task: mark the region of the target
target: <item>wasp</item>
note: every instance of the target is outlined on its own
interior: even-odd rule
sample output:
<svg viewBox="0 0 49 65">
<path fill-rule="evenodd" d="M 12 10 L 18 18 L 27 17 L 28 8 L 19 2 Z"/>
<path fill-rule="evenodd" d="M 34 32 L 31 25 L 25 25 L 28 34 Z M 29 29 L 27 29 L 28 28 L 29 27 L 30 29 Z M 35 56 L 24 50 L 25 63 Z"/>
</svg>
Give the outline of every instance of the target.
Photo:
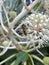
<svg viewBox="0 0 49 65">
<path fill-rule="evenodd" d="M 28 30 L 27 26 L 24 24 L 23 23 L 22 28 L 23 32 L 25 36 L 27 36 Z"/>
</svg>

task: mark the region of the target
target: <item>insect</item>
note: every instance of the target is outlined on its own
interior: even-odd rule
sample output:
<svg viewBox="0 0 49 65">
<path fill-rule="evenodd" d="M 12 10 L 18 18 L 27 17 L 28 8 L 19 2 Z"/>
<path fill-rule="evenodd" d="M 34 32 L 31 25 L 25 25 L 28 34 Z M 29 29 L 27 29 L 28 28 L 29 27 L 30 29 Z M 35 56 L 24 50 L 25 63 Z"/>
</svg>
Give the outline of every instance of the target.
<svg viewBox="0 0 49 65">
<path fill-rule="evenodd" d="M 26 25 L 24 24 L 23 23 L 22 28 L 23 32 L 26 37 L 27 35 L 28 29 Z"/>
</svg>

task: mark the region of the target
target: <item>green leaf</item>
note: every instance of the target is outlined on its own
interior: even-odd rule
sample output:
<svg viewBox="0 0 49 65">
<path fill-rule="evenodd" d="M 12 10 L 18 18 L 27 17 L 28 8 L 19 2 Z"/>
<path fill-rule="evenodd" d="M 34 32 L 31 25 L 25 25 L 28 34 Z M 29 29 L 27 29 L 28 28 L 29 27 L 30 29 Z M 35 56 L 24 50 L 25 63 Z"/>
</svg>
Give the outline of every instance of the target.
<svg viewBox="0 0 49 65">
<path fill-rule="evenodd" d="M 17 58 L 14 65 L 18 65 L 22 62 L 24 62 L 28 60 L 28 54 L 24 52 L 20 52 L 17 54 Z"/>
</svg>

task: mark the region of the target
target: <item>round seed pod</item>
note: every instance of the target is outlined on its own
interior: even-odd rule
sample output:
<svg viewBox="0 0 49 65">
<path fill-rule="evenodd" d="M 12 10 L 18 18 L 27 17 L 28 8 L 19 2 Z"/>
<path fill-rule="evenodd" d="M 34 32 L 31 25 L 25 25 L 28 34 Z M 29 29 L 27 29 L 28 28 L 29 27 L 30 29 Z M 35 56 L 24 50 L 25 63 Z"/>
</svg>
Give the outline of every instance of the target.
<svg viewBox="0 0 49 65">
<path fill-rule="evenodd" d="M 10 14 L 11 19 L 12 18 L 15 18 L 17 14 L 15 11 L 11 11 Z"/>
<path fill-rule="evenodd" d="M 45 65 L 49 65 L 49 57 L 44 57 L 44 59 L 43 60 Z"/>
<path fill-rule="evenodd" d="M 6 6 L 6 11 L 10 11 L 10 7 L 8 6 Z"/>
<path fill-rule="evenodd" d="M 3 46 L 7 46 L 8 45 L 8 41 L 4 41 L 2 44 Z"/>
</svg>

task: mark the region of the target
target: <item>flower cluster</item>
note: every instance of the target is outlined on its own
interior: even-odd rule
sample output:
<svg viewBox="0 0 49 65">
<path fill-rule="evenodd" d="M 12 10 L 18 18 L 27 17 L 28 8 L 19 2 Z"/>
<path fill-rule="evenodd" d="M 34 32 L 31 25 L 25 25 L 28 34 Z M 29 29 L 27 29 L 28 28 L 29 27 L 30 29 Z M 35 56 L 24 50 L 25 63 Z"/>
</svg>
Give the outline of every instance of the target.
<svg viewBox="0 0 49 65">
<path fill-rule="evenodd" d="M 42 45 L 45 41 L 49 40 L 49 19 L 48 15 L 43 14 L 39 13 L 35 13 L 37 14 L 32 14 L 26 18 L 24 22 L 26 22 L 31 26 L 27 28 L 29 28 L 29 32 L 31 29 L 32 33 L 33 34 L 27 34 L 30 35 L 30 41 L 32 38 L 32 43 L 36 42 L 38 39 L 38 43 Z"/>
<path fill-rule="evenodd" d="M 0 53 L 0 55 L 3 55 L 8 49 L 15 49 L 15 48 L 18 48 L 20 50 L 20 49 L 24 51 L 29 52 L 36 49 L 35 48 L 40 48 L 42 44 L 43 45 L 45 41 L 49 40 L 49 18 L 48 15 L 42 14 L 41 13 L 34 13 L 30 15 L 25 20 L 22 20 L 21 24 L 19 24 L 18 26 L 15 27 L 15 28 L 10 27 L 10 21 L 9 21 L 8 12 L 6 11 L 6 9 L 10 9 L 8 7 L 5 9 L 4 5 L 3 5 L 3 9 L 4 9 L 5 15 L 6 16 L 7 20 L 6 22 L 7 22 L 8 26 L 5 25 L 5 23 L 3 22 L 3 19 L 2 19 L 2 13 L 0 12 L 0 23 L 2 24 L 0 25 L 0 30 L 1 31 L 0 34 L 2 36 L 0 40 L 0 48 L 3 48 L 3 52 Z M 10 12 L 10 16 L 11 18 L 15 18 L 16 17 L 16 12 L 12 11 Z M 25 50 L 23 49 L 23 45 L 25 45 L 27 49 L 29 47 L 29 50 Z M 19 30 L 20 29 L 20 31 L 17 32 L 17 30 Z M 19 33 L 21 32 L 22 33 L 22 35 L 20 34 Z M 18 15 L 20 18 L 22 18 Z M 18 17 L 17 19 L 19 19 Z M 15 28 L 17 28 L 15 29 Z M 1 8 L 2 9 L 2 8 Z M 2 10 L 1 10 L 2 11 Z M 15 21 L 15 20 L 14 20 Z M 11 25 L 12 26 L 12 25 Z M 18 41 L 19 40 L 19 41 Z M 31 49 L 30 48 L 31 48 Z"/>
</svg>

